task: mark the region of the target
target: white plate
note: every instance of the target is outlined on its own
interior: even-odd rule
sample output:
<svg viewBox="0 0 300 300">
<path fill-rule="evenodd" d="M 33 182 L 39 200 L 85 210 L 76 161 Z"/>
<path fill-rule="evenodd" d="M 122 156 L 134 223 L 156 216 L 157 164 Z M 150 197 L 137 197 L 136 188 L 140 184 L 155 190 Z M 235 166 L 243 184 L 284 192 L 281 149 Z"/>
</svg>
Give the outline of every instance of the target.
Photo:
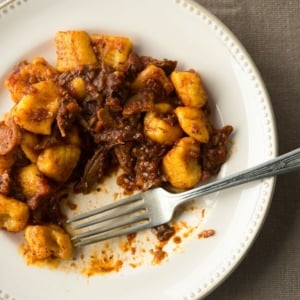
<svg viewBox="0 0 300 300">
<path fill-rule="evenodd" d="M 263 83 L 251 59 L 234 35 L 215 17 L 206 10 L 192 1 L 178 0 L 153 0 L 149 1 L 133 0 L 96 0 L 84 1 L 62 0 L 19 0 L 0 8 L 0 81 L 2 82 L 15 64 L 23 59 L 31 59 L 39 55 L 47 58 L 53 64 L 55 60 L 54 35 L 57 30 L 82 29 L 87 31 L 130 36 L 139 52 L 159 58 L 167 58 L 180 60 L 179 68 L 186 69 L 193 68 L 200 72 L 208 89 L 216 122 L 220 125 L 231 124 L 235 127 L 233 151 L 229 160 L 222 169 L 220 177 L 236 172 L 276 156 L 277 146 L 275 127 L 271 106 Z M 168 256 L 160 265 L 151 265 L 151 255 L 147 250 L 142 259 L 136 258 L 136 263 L 140 260 L 141 266 L 134 268 L 130 267 L 128 261 L 119 271 L 87 278 L 75 271 L 55 270 L 25 265 L 24 261 L 18 252 L 19 237 L 0 232 L 0 300 L 32 300 L 39 299 L 48 300 L 107 299 L 173 299 L 197 299 L 205 296 L 227 277 L 242 259 L 259 231 L 267 213 L 274 186 L 274 179 L 267 179 L 212 195 L 199 200 L 195 205 L 200 209 L 204 207 L 207 211 L 204 218 L 196 222 L 194 230 L 177 248 L 169 245 Z M 1 104 L 0 111 L 1 115 L 12 106 L 7 92 L 1 87 L 0 94 Z M 216 229 L 216 235 L 207 239 L 200 239 L 196 236 L 202 229 Z M 141 244 L 144 237 L 149 233 L 140 236 Z"/>
</svg>

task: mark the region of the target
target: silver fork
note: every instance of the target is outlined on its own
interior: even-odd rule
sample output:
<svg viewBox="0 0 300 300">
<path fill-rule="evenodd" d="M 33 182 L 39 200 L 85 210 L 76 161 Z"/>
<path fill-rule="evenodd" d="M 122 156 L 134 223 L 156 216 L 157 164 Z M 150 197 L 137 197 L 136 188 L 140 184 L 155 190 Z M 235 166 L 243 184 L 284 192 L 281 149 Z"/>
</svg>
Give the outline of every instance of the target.
<svg viewBox="0 0 300 300">
<path fill-rule="evenodd" d="M 91 227 L 88 231 L 76 234 L 72 238 L 75 246 L 83 246 L 119 236 L 133 233 L 169 222 L 172 218 L 176 207 L 188 200 L 211 193 L 242 184 L 263 178 L 294 171 L 300 169 L 300 148 L 299 148 L 273 159 L 246 170 L 213 182 L 179 193 L 170 193 L 161 188 L 157 188 L 142 192 L 96 209 L 70 218 L 67 221 L 68 225 L 72 223 L 72 228 L 76 230 Z"/>
</svg>

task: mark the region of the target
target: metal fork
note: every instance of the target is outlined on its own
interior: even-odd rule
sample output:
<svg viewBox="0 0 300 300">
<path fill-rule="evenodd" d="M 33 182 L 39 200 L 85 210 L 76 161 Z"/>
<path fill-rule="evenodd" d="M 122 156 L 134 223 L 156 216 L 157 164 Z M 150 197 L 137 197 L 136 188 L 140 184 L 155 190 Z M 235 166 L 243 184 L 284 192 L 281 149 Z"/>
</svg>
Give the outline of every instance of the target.
<svg viewBox="0 0 300 300">
<path fill-rule="evenodd" d="M 68 224 L 72 223 L 73 230 L 86 228 L 91 226 L 91 228 L 85 232 L 76 234 L 72 238 L 75 246 L 83 246 L 119 236 L 137 232 L 149 228 L 169 222 L 172 218 L 175 210 L 177 206 L 191 199 L 235 186 L 256 180 L 298 170 L 300 167 L 300 148 L 299 148 L 273 159 L 246 170 L 213 182 L 199 186 L 190 190 L 178 193 L 170 193 L 161 188 L 157 188 L 142 192 L 107 205 L 100 208 L 72 217 L 67 220 Z"/>
</svg>

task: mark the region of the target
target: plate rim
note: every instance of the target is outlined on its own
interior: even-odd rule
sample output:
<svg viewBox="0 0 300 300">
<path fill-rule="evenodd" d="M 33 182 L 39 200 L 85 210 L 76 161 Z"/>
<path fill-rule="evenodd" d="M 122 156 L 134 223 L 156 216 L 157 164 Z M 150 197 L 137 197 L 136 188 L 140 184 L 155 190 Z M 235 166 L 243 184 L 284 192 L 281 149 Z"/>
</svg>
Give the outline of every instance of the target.
<svg viewBox="0 0 300 300">
<path fill-rule="evenodd" d="M 264 104 L 264 108 L 268 115 L 267 119 L 270 119 L 269 127 L 271 139 L 273 143 L 268 145 L 273 153 L 271 157 L 274 157 L 278 155 L 278 137 L 275 116 L 267 88 L 261 74 L 252 58 L 245 47 L 233 32 L 215 15 L 199 3 L 193 0 L 175 0 L 175 2 L 191 12 L 195 12 L 215 33 L 219 39 L 231 53 L 235 59 L 239 58 L 239 63 L 247 73 L 252 74 L 252 79 L 255 83 L 254 84 L 261 96 L 261 100 Z M 240 249 L 236 250 L 241 253 L 240 255 L 232 254 L 232 258 L 227 261 L 227 265 L 229 264 L 232 266 L 227 268 L 221 279 L 216 282 L 214 276 L 211 277 L 207 284 L 203 284 L 203 288 L 199 290 L 199 288 L 190 294 L 190 299 L 201 299 L 209 295 L 218 287 L 223 284 L 230 275 L 236 270 L 250 250 L 257 239 L 267 217 L 272 201 L 275 190 L 276 182 L 276 178 L 275 177 L 263 180 L 269 185 L 265 189 L 265 197 L 268 201 L 260 218 L 255 221 L 256 230 L 252 230 L 253 234 L 251 238 L 247 237 L 241 245 L 245 250 L 240 251 Z M 246 239 L 250 242 L 245 246 Z"/>
<path fill-rule="evenodd" d="M 267 116 L 270 140 L 269 149 L 270 156 L 275 157 L 278 153 L 278 138 L 275 118 L 270 98 L 266 86 L 260 73 L 255 63 L 244 46 L 231 30 L 217 17 L 207 9 L 200 4 L 193 0 L 170 0 L 175 5 L 179 5 L 181 8 L 186 10 L 198 17 L 213 31 L 216 36 L 229 51 L 233 57 L 244 70 L 250 75 L 254 85 L 259 94 L 264 107 L 264 110 Z M 221 279 L 217 280 L 216 275 L 212 276 L 206 276 L 210 279 L 201 286 L 196 287 L 195 290 L 189 292 L 184 299 L 199 299 L 205 297 L 212 292 L 228 278 L 239 265 L 250 250 L 259 234 L 268 215 L 268 212 L 271 205 L 273 196 L 275 190 L 276 178 L 272 178 L 264 180 L 265 185 L 264 189 L 265 193 L 265 205 L 258 219 L 256 219 L 256 223 L 253 227 L 252 236 L 248 236 L 248 240 L 243 241 L 244 246 L 239 249 L 240 254 L 234 253 L 232 257 L 227 259 L 226 264 L 231 264 L 221 275 Z M 4 0 L 0 5 L 0 19 L 9 15 L 13 10 L 18 9 L 30 2 L 35 2 L 32 0 Z M 0 300 L 16 300 L 0 287 Z"/>
<path fill-rule="evenodd" d="M 7 14 L 9 11 L 14 9 L 15 8 L 14 6 L 15 2 L 19 7 L 22 3 L 26 3 L 28 1 L 26 0 L 5 0 L 0 3 L 0 13 L 2 9 L 2 13 Z"/>
</svg>

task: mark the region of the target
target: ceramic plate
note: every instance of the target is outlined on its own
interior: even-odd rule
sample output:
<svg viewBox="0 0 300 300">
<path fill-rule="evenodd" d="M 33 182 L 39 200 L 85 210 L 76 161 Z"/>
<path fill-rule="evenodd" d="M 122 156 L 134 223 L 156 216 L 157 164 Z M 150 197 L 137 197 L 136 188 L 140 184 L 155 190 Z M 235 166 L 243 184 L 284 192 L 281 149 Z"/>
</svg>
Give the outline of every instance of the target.
<svg viewBox="0 0 300 300">
<path fill-rule="evenodd" d="M 30 60 L 37 56 L 44 56 L 50 63 L 55 64 L 55 49 L 53 40 L 56 31 L 78 29 L 96 33 L 128 36 L 132 39 L 138 53 L 159 58 L 167 58 L 179 61 L 178 69 L 194 69 L 200 72 L 208 92 L 214 122 L 219 126 L 231 124 L 235 129 L 232 139 L 231 155 L 218 176 L 223 177 L 272 158 L 277 154 L 276 134 L 271 105 L 262 80 L 250 57 L 237 39 L 216 17 L 194 2 L 185 0 L 146 1 L 136 0 L 96 0 L 84 1 L 62 0 L 16 0 L 2 6 L 0 10 L 0 79 L 2 83 L 15 64 L 24 59 Z M 132 243 L 123 238 L 97 244 L 75 255 L 74 260 L 50 268 L 46 266 L 28 266 L 18 250 L 23 234 L 13 235 L 0 231 L 0 300 L 14 300 L 54 299 L 58 300 L 101 299 L 157 299 L 182 300 L 203 298 L 227 277 L 242 259 L 254 240 L 266 216 L 274 187 L 274 179 L 266 179 L 197 199 L 187 206 L 176 221 L 177 230 L 176 237 L 165 245 L 158 244 L 150 231 L 140 233 Z M 95 204 L 101 195 L 94 193 L 85 197 L 79 195 L 72 200 L 82 204 L 79 211 Z M 8 94 L 1 83 L 0 96 L 1 105 L 0 110 L 1 116 L 13 105 Z M 109 200 L 117 189 L 113 180 L 105 181 L 101 197 Z M 200 232 L 207 229 L 215 229 L 215 235 L 207 239 L 199 238 Z M 105 260 L 109 262 L 111 269 L 100 266 Z"/>
</svg>

